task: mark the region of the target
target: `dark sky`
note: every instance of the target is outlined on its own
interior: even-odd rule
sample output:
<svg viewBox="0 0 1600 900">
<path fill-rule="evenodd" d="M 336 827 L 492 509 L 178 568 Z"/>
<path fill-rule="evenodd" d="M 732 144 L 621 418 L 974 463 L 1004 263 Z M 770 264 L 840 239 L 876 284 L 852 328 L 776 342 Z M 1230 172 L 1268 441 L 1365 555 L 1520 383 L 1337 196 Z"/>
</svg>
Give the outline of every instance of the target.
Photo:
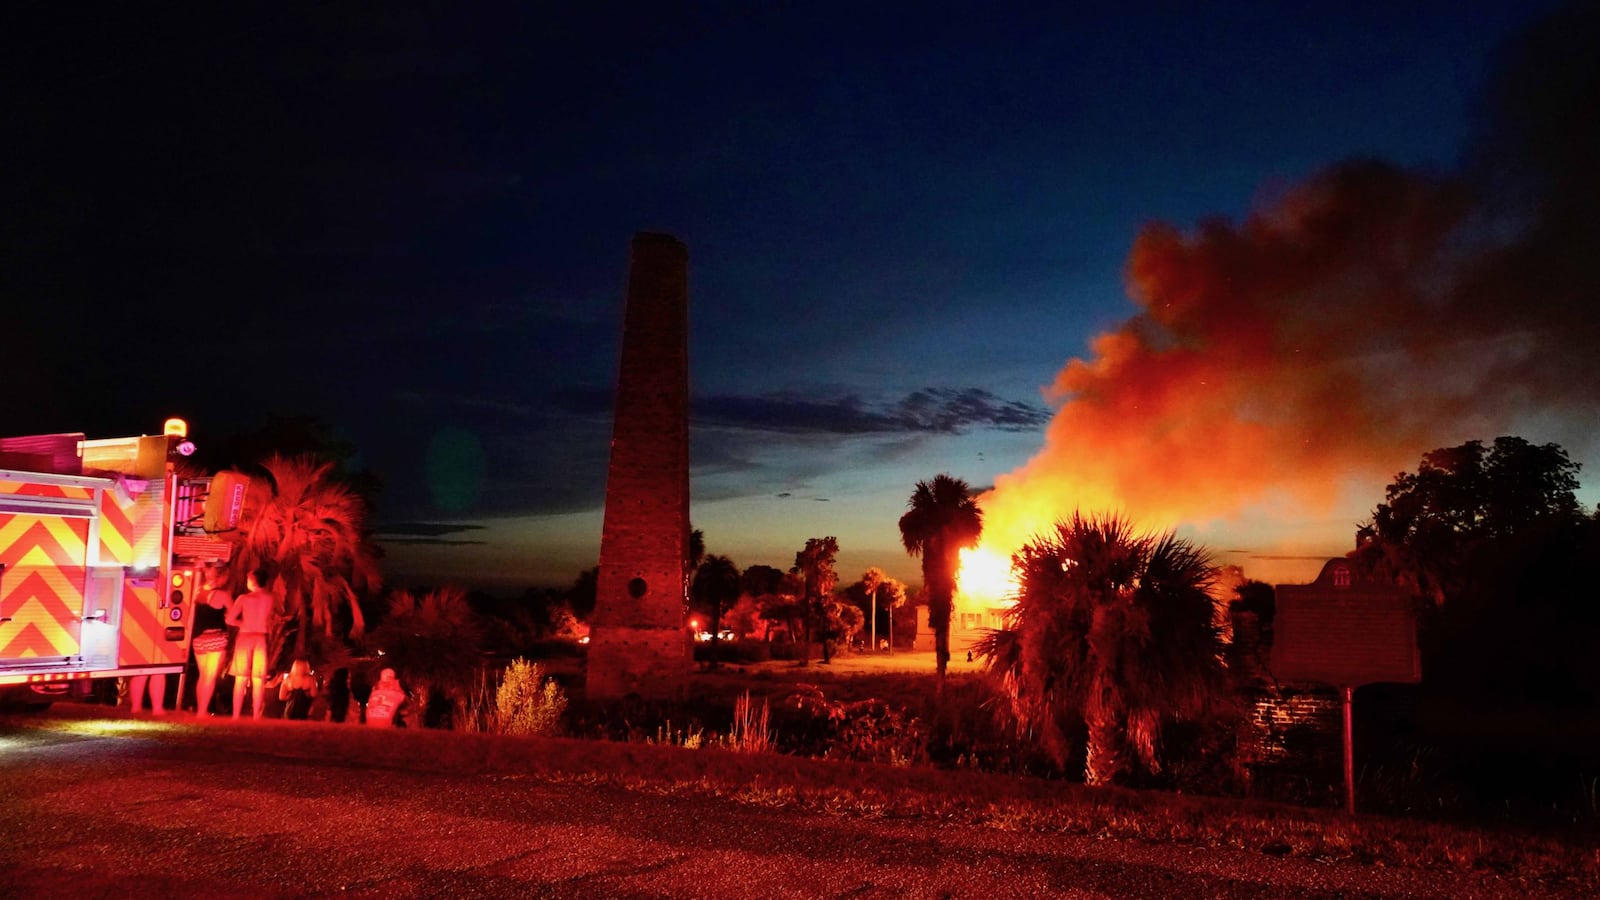
<svg viewBox="0 0 1600 900">
<path fill-rule="evenodd" d="M 566 582 L 596 557 L 628 241 L 637 230 L 672 232 L 691 248 L 694 524 L 737 563 L 787 565 L 808 537 L 838 534 L 844 575 L 875 564 L 914 578 L 894 525 L 915 481 L 946 470 L 982 488 L 1049 465 L 1064 428 L 1112 428 L 1072 404 L 1105 386 L 1048 392 L 1068 360 L 1107 361 L 1094 336 L 1161 321 L 1148 299 L 1188 294 L 1166 281 L 1129 299 L 1129 256 L 1153 222 L 1196 240 L 1210 221 L 1242 241 L 1302 204 L 1332 163 L 1380 159 L 1443 213 L 1451 238 L 1533 225 L 1478 198 L 1464 214 L 1449 200 L 1519 100 L 1493 90 L 1539 94 L 1592 68 L 1516 85 L 1509 51 L 1554 3 L 1396 4 L 1021 4 L 850 3 L 672 4 L 315 4 L 249 16 L 230 5 L 38 4 L 5 15 L 0 286 L 4 307 L 4 433 L 133 434 L 184 414 L 198 441 L 258 424 L 268 413 L 316 415 L 353 443 L 386 486 L 377 515 L 390 537 L 390 573 L 505 585 Z M 1600 459 L 1588 421 L 1530 389 L 1518 412 L 1459 410 L 1375 454 L 1331 457 L 1323 472 L 1350 463 L 1350 483 L 1307 507 L 1294 486 L 1308 471 L 1270 473 L 1229 505 L 1171 512 L 1235 563 L 1340 552 L 1390 476 L 1433 447 L 1513 430 Z M 1205 435 L 1120 415 L 1134 444 L 1182 431 L 1178 455 L 1213 456 Z M 1079 483 L 1044 494 L 1048 516 L 1079 502 L 1086 460 L 1068 455 Z M 1431 279 L 1459 242 L 1444 240 L 1405 262 Z M 1253 396 L 1231 401 L 1256 412 L 1278 401 Z M 1395 433 L 1371 417 L 1351 428 Z M 1239 484 L 1234 470 L 1195 475 Z M 1294 303 L 1327 302 L 1302 286 Z M 1142 507 L 1113 490 L 1105 504 Z"/>
</svg>

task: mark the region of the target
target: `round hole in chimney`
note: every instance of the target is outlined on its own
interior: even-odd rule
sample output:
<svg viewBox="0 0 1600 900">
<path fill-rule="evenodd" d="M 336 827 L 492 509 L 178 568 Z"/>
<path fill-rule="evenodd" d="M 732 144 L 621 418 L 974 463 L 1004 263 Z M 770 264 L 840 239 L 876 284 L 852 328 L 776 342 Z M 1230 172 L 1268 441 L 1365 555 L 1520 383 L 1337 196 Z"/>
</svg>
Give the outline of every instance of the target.
<svg viewBox="0 0 1600 900">
<path fill-rule="evenodd" d="M 642 598 L 647 591 L 648 587 L 647 582 L 642 577 L 635 577 L 628 582 L 627 588 L 629 595 L 635 599 Z"/>
</svg>

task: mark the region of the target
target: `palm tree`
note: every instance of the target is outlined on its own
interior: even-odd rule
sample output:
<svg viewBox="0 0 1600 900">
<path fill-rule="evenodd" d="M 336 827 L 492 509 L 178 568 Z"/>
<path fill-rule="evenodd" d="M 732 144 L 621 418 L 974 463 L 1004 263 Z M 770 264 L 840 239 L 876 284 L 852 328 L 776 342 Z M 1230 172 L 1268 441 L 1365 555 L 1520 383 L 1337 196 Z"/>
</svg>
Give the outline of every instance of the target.
<svg viewBox="0 0 1600 900">
<path fill-rule="evenodd" d="M 723 613 L 737 602 L 741 594 L 741 573 L 736 564 L 725 555 L 712 555 L 705 558 L 695 571 L 691 587 L 691 596 L 697 607 L 708 612 L 710 618 L 711 650 L 710 668 L 714 669 L 718 666 L 719 635 Z"/>
<path fill-rule="evenodd" d="M 909 500 L 909 510 L 898 520 L 903 543 L 908 555 L 922 558 L 922 572 L 929 603 L 929 622 L 935 633 L 937 673 L 942 683 L 949 659 L 949 628 L 958 577 L 960 549 L 975 547 L 982 533 L 982 515 L 966 482 L 941 473 L 929 481 L 919 481 Z"/>
<path fill-rule="evenodd" d="M 1063 768 L 1071 754 L 1068 725 L 1079 716 L 1087 728 L 1085 783 L 1106 785 L 1130 766 L 1129 752 L 1150 771 L 1159 771 L 1157 744 L 1163 718 L 1198 716 L 1220 695 L 1222 684 L 1221 641 L 1208 591 L 1214 571 L 1206 552 L 1171 534 L 1139 535 L 1126 519 L 1116 516 L 1097 518 L 1077 514 L 1025 545 L 1012 559 L 1019 585 L 1016 602 L 1005 615 L 1005 627 L 987 636 L 976 648 L 992 672 L 1000 676 L 1020 725 L 1039 735 L 1044 750 Z"/>
<path fill-rule="evenodd" d="M 426 714 L 435 694 L 449 698 L 453 720 L 460 721 L 483 662 L 480 650 L 485 638 L 483 621 L 472 609 L 465 592 L 454 586 L 417 594 L 403 589 L 390 594 L 387 611 L 369 639 L 371 646 L 382 651 L 383 664 L 396 669 L 415 702 L 407 720 L 420 727 L 426 724 Z"/>
<path fill-rule="evenodd" d="M 334 466 L 307 456 L 288 458 L 274 455 L 262 464 L 271 481 L 271 497 L 266 498 L 248 526 L 234 578 L 252 569 L 266 567 L 272 575 L 272 590 L 279 596 L 286 633 L 273 644 L 274 661 L 279 661 L 288 633 L 293 633 L 295 658 L 309 658 L 313 643 L 323 639 L 359 638 L 366 627 L 359 600 L 379 583 L 375 551 L 365 536 L 366 503 L 351 488 L 331 477 Z"/>
<path fill-rule="evenodd" d="M 880 597 L 884 600 L 885 608 L 889 610 L 891 623 L 891 653 L 892 651 L 892 627 L 893 611 L 905 602 L 905 589 L 903 584 L 877 567 L 871 567 L 864 573 L 858 585 L 862 594 L 868 600 L 870 631 L 870 650 L 875 653 L 879 647 L 876 628 L 878 605 Z"/>
</svg>

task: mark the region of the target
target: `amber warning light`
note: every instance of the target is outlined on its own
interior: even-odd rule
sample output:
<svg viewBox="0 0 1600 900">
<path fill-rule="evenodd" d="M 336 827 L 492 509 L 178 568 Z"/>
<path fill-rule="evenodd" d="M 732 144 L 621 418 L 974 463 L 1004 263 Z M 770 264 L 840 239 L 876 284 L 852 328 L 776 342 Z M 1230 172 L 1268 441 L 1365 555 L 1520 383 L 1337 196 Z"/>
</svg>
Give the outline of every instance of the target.
<svg viewBox="0 0 1600 900">
<path fill-rule="evenodd" d="M 173 417 L 166 420 L 163 425 L 163 435 L 169 438 L 177 438 L 172 447 L 180 455 L 186 457 L 191 456 L 196 450 L 195 444 L 187 439 L 187 422 L 181 418 Z"/>
</svg>

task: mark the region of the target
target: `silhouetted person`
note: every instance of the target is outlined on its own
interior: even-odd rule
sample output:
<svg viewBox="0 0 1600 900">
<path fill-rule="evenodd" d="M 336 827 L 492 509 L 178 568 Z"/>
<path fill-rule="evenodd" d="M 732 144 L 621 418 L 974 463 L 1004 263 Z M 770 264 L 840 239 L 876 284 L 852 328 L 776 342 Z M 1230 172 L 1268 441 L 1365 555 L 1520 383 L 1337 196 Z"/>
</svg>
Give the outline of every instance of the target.
<svg viewBox="0 0 1600 900">
<path fill-rule="evenodd" d="M 335 723 L 342 723 L 346 720 L 352 698 L 350 672 L 348 668 L 341 667 L 335 670 L 330 680 L 328 691 L 329 713 L 329 720 Z"/>
<path fill-rule="evenodd" d="M 367 708 L 370 697 L 372 686 L 366 675 L 352 675 L 351 688 L 351 693 L 357 704 L 357 724 L 365 724 Z"/>
</svg>

